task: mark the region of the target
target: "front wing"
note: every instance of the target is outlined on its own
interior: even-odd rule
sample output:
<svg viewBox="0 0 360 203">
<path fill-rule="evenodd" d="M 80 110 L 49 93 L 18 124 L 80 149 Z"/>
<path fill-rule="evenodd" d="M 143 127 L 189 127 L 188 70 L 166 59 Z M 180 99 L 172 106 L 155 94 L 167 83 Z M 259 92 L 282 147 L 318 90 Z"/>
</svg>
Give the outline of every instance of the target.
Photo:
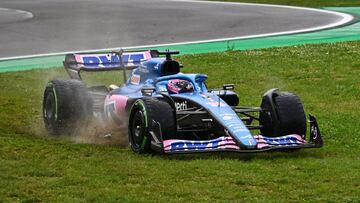
<svg viewBox="0 0 360 203">
<path fill-rule="evenodd" d="M 225 136 L 219 137 L 215 139 L 209 140 L 184 140 L 172 139 L 163 141 L 163 149 L 166 154 L 181 153 L 207 152 L 222 151 L 243 152 L 248 153 L 255 152 L 259 152 L 271 150 L 291 149 L 304 148 L 317 148 L 322 147 L 323 143 L 322 137 L 316 121 L 315 117 L 310 115 L 310 137 L 309 141 L 305 140 L 304 138 L 299 135 L 294 134 L 278 137 L 267 137 L 260 135 L 253 136 L 257 142 L 257 147 L 254 149 L 241 149 L 231 136 Z"/>
</svg>

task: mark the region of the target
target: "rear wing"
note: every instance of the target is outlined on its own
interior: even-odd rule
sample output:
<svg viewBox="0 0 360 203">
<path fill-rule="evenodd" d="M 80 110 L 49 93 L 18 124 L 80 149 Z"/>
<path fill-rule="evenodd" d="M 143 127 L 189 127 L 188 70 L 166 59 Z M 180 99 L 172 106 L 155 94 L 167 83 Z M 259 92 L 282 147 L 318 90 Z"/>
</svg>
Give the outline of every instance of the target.
<svg viewBox="0 0 360 203">
<path fill-rule="evenodd" d="M 80 71 L 101 71 L 126 70 L 130 70 L 138 67 L 143 62 L 155 57 L 159 57 L 159 52 L 155 50 L 136 51 L 132 51 L 124 52 L 122 49 L 118 52 L 110 52 L 106 53 L 102 52 L 96 53 L 83 53 L 67 54 L 63 63 L 66 70 L 71 78 L 81 80 Z"/>
</svg>

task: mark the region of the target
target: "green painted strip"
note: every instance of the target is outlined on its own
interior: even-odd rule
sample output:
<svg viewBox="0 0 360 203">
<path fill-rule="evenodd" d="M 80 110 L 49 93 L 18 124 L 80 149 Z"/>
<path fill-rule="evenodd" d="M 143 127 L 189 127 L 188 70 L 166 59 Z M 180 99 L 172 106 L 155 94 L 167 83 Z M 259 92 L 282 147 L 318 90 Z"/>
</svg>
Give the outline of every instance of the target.
<svg viewBox="0 0 360 203">
<path fill-rule="evenodd" d="M 229 50 L 245 50 L 274 47 L 289 46 L 307 44 L 311 44 L 326 43 L 339 42 L 360 40 L 360 22 L 357 22 L 348 26 L 327 30 L 316 32 L 299 34 L 279 36 L 261 38 L 242 40 L 236 40 L 216 42 L 181 45 L 172 46 L 171 49 L 180 50 L 182 54 L 191 54 L 202 53 L 217 52 Z M 360 7 L 355 7 L 337 8 L 331 7 L 325 9 L 349 13 L 354 14 L 352 15 L 360 16 Z M 169 47 L 156 47 L 160 49 Z"/>
<path fill-rule="evenodd" d="M 42 57 L 23 59 L 0 61 L 0 72 L 20 71 L 33 69 L 37 68 L 43 68 L 58 67 L 62 66 L 62 61 L 64 60 L 64 56 L 62 55 L 58 55 L 56 56 Z"/>
<path fill-rule="evenodd" d="M 230 50 L 245 50 L 274 47 L 289 46 L 308 44 L 329 43 L 360 40 L 360 22 L 358 22 L 348 26 L 316 32 L 300 34 L 289 35 L 270 37 L 251 39 L 222 41 L 218 42 L 198 43 L 182 45 L 165 46 L 155 47 L 148 47 L 148 49 L 161 49 L 159 50 L 167 49 L 178 50 L 183 54 L 192 54 L 216 52 L 220 52 Z M 53 56 L 14 60 L 0 61 L 0 72 L 20 71 L 33 69 L 36 68 L 43 68 L 58 67 L 62 66 L 63 55 L 56 55 L 58 56 Z M 329 7 L 325 9 L 349 13 L 360 17 L 360 7 Z"/>
</svg>

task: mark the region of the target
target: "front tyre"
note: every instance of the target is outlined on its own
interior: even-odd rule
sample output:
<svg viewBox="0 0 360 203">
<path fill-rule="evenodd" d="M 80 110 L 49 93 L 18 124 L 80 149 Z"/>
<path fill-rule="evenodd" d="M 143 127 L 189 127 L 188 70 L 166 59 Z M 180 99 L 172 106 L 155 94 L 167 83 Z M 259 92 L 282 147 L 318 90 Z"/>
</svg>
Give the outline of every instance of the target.
<svg viewBox="0 0 360 203">
<path fill-rule="evenodd" d="M 158 140 L 161 141 L 168 138 L 168 136 L 176 134 L 176 125 L 175 116 L 172 107 L 166 102 L 156 98 L 146 97 L 141 99 L 136 100 L 132 107 L 130 111 L 129 124 L 129 139 L 131 148 L 134 152 L 139 153 L 151 153 L 151 133 L 156 128 L 156 124 L 160 126 L 162 137 Z"/>
<path fill-rule="evenodd" d="M 299 97 L 293 93 L 285 92 L 277 92 L 271 97 L 273 105 L 271 103 L 269 98 L 263 98 L 261 108 L 266 110 L 260 113 L 260 123 L 263 127 L 261 130 L 261 134 L 265 136 L 274 137 L 283 136 L 291 134 L 297 134 L 306 137 L 306 117 L 302 103 Z"/>
</svg>

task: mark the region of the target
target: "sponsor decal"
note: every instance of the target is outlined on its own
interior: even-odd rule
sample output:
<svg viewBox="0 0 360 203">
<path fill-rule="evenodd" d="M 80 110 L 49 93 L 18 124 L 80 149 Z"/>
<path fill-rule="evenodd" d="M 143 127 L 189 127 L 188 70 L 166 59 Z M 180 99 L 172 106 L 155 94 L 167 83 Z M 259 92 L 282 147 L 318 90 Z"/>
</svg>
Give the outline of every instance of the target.
<svg viewBox="0 0 360 203">
<path fill-rule="evenodd" d="M 212 140 L 203 141 L 185 140 L 166 140 L 163 142 L 165 151 L 194 151 L 201 150 L 232 149 L 240 149 L 231 137 L 227 137 L 223 136 Z"/>
<path fill-rule="evenodd" d="M 237 122 L 236 123 L 232 123 L 227 125 L 229 128 L 236 129 L 246 129 L 246 126 L 241 123 Z"/>
<path fill-rule="evenodd" d="M 233 116 L 229 115 L 224 115 L 226 116 L 222 116 L 222 119 L 226 121 L 228 120 L 232 120 L 233 118 Z"/>
<path fill-rule="evenodd" d="M 252 135 L 250 134 L 244 134 L 246 135 L 242 135 L 238 138 L 243 139 L 251 139 L 252 137 Z"/>
<path fill-rule="evenodd" d="M 313 140 L 316 140 L 318 136 L 318 128 L 317 130 L 316 126 L 312 125 L 310 129 L 310 132 L 312 133 L 309 133 L 314 135 Z"/>
<path fill-rule="evenodd" d="M 133 74 L 130 81 L 132 83 L 130 84 L 138 85 L 140 83 L 140 79 L 141 79 L 140 75 Z"/>
<path fill-rule="evenodd" d="M 249 132 L 249 130 L 245 128 L 241 127 L 242 128 L 237 128 L 232 131 L 234 133 L 247 132 Z"/>
<path fill-rule="evenodd" d="M 258 144 L 258 148 L 265 148 L 275 146 L 292 146 L 303 145 L 307 143 L 300 135 L 297 135 L 293 134 L 295 135 L 290 135 L 279 137 L 269 138 L 271 137 L 265 137 L 261 135 L 254 136 Z"/>
<path fill-rule="evenodd" d="M 218 101 L 217 101 L 210 97 L 208 97 L 208 102 L 205 103 L 208 105 L 214 107 L 223 107 L 227 105 L 222 102 Z"/>
<path fill-rule="evenodd" d="M 189 142 L 177 142 L 172 144 L 171 146 L 172 150 L 185 149 L 185 148 L 190 149 L 199 150 L 209 148 L 216 148 L 218 145 L 220 141 L 218 141 L 210 143 L 206 142 L 201 142 L 191 141 Z"/>
<path fill-rule="evenodd" d="M 96 68 L 107 68 L 116 67 L 120 66 L 120 59 L 118 54 L 116 53 L 109 53 L 105 54 L 75 54 L 75 58 L 78 63 L 81 63 L 91 68 L 91 67 Z M 123 53 L 122 58 L 123 59 L 123 63 L 127 65 L 137 65 L 141 64 L 141 62 L 145 61 L 151 58 L 150 51 L 145 51 L 147 52 L 135 52 Z"/>
<path fill-rule="evenodd" d="M 224 103 L 220 102 L 207 102 L 206 104 L 213 107 L 222 107 L 226 106 Z"/>
<path fill-rule="evenodd" d="M 175 102 L 175 107 L 177 112 L 178 111 L 187 110 L 188 109 L 187 102 L 188 101 L 184 101 L 182 102 Z"/>
<path fill-rule="evenodd" d="M 119 64 L 120 63 L 119 56 L 118 54 L 113 53 L 111 54 L 102 54 L 94 55 L 96 54 L 82 55 L 77 55 L 80 56 L 76 58 L 80 60 L 80 61 L 76 60 L 79 62 L 84 64 L 90 66 L 106 67 L 106 65 L 117 64 Z"/>
<path fill-rule="evenodd" d="M 132 65 L 138 65 L 142 62 L 151 58 L 150 52 L 148 51 L 144 52 L 140 52 L 124 53 L 123 56 L 123 61 L 125 64 Z"/>
</svg>

